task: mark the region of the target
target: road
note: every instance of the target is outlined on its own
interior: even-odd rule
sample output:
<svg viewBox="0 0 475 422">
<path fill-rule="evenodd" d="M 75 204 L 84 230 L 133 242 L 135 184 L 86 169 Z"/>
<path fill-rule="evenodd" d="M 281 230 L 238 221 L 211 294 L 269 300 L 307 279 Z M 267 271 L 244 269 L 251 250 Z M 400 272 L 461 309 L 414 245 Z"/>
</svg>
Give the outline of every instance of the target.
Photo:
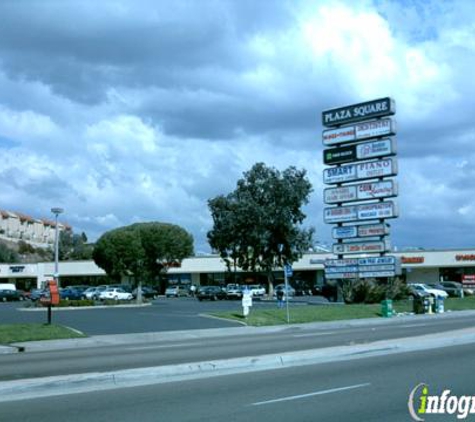
<svg viewBox="0 0 475 422">
<path fill-rule="evenodd" d="M 290 326 L 277 331 L 263 332 L 255 329 L 231 330 L 227 329 L 222 335 L 212 337 L 192 336 L 184 336 L 175 340 L 168 340 L 161 338 L 141 343 L 126 344 L 103 347 L 84 348 L 4 355 L 0 358 L 0 381 L 76 373 L 99 372 L 194 362 L 297 351 L 347 345 L 365 344 L 379 340 L 413 337 L 415 342 L 419 336 L 424 334 L 449 332 L 474 325 L 473 315 L 452 315 L 445 317 L 432 317 L 385 321 L 379 320 L 360 323 L 368 325 L 348 327 L 344 322 L 341 326 L 329 325 Z"/>
<path fill-rule="evenodd" d="M 407 404 L 410 391 L 421 382 L 428 383 L 431 393 L 438 394 L 448 387 L 455 394 L 475 395 L 475 388 L 472 375 L 475 370 L 475 344 L 433 350 L 384 356 L 254 373 L 226 376 L 143 387 L 129 388 L 3 403 L 0 408 L 0 421 L 64 422 L 88 421 L 101 422 L 152 421 L 181 422 L 202 421 L 211 422 L 234 421 L 291 422 L 298 421 L 340 421 L 391 422 L 410 421 Z M 457 420 L 455 416 L 436 416 L 427 415 L 425 420 Z"/>
</svg>

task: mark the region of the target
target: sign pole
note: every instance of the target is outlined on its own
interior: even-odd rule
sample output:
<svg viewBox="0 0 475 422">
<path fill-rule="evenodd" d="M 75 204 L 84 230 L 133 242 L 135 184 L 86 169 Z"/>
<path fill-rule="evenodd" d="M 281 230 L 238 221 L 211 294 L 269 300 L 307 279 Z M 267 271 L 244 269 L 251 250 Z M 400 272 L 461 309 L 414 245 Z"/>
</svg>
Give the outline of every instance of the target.
<svg viewBox="0 0 475 422">
<path fill-rule="evenodd" d="M 289 306 L 288 299 L 289 294 L 288 281 L 288 271 L 289 266 L 285 264 L 284 269 L 284 277 L 285 287 L 286 295 L 285 293 L 286 301 L 286 308 L 287 320 L 287 324 L 291 323 L 290 322 Z"/>
</svg>

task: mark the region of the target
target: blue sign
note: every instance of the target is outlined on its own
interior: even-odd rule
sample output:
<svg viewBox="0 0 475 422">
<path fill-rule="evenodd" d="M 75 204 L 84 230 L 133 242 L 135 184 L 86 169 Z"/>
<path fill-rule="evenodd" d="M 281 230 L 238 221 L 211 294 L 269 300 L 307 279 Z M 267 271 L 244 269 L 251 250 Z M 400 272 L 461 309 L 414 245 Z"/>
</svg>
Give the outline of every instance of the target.
<svg viewBox="0 0 475 422">
<path fill-rule="evenodd" d="M 284 267 L 285 275 L 288 277 L 292 277 L 293 273 L 293 270 L 291 265 L 287 264 Z"/>
</svg>

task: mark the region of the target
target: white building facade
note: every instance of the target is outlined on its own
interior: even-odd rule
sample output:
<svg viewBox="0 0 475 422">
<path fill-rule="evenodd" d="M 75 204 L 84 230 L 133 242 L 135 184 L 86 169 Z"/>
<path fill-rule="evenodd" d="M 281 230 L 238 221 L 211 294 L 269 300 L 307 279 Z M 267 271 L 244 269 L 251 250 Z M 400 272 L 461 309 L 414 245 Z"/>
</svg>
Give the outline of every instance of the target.
<svg viewBox="0 0 475 422">
<path fill-rule="evenodd" d="M 436 283 L 442 280 L 462 282 L 469 284 L 475 284 L 475 248 L 458 250 L 410 251 L 391 254 L 401 258 L 402 265 L 402 278 L 407 282 Z M 170 268 L 167 275 L 169 283 L 202 285 L 211 284 L 223 285 L 230 281 L 237 280 L 242 283 L 257 283 L 262 274 L 245 273 L 238 268 L 227 269 L 224 261 L 217 256 L 185 258 L 179 267 Z M 13 282 L 20 288 L 26 288 L 41 287 L 45 281 L 53 277 L 54 269 L 54 262 L 42 262 L 33 264 L 0 264 L 0 279 L 4 282 Z M 313 253 L 305 255 L 298 261 L 293 264 L 293 281 L 304 280 L 309 286 L 325 284 L 324 273 L 324 260 L 336 257 L 329 253 Z M 74 279 L 95 278 L 94 284 L 103 284 L 106 276 L 105 272 L 92 261 L 66 261 L 59 263 L 59 271 L 60 279 L 68 278 L 68 284 L 75 284 Z M 282 270 L 276 269 L 276 278 L 282 277 Z"/>
</svg>

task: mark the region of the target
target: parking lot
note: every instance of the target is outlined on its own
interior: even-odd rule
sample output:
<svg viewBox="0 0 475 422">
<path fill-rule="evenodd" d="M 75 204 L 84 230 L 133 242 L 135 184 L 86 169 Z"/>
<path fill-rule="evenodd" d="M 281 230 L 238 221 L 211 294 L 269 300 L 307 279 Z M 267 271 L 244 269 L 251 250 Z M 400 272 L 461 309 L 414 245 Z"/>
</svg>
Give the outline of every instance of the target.
<svg viewBox="0 0 475 422">
<path fill-rule="evenodd" d="M 234 327 L 240 324 L 204 316 L 202 314 L 215 311 L 231 311 L 242 312 L 240 300 L 205 301 L 201 302 L 192 297 L 170 298 L 161 297 L 152 301 L 150 306 L 125 308 L 112 306 L 106 309 L 96 309 L 92 308 L 80 309 L 53 310 L 53 322 L 73 328 L 90 335 L 121 334 L 166 331 Z M 29 304 L 25 302 L 8 302 L 0 304 L 0 323 L 4 324 L 13 323 L 46 323 L 47 315 L 46 308 L 39 311 L 21 310 Z M 276 303 L 272 301 L 254 301 L 254 307 L 275 307 Z M 299 306 L 307 303 L 294 301 L 290 306 Z"/>
</svg>

